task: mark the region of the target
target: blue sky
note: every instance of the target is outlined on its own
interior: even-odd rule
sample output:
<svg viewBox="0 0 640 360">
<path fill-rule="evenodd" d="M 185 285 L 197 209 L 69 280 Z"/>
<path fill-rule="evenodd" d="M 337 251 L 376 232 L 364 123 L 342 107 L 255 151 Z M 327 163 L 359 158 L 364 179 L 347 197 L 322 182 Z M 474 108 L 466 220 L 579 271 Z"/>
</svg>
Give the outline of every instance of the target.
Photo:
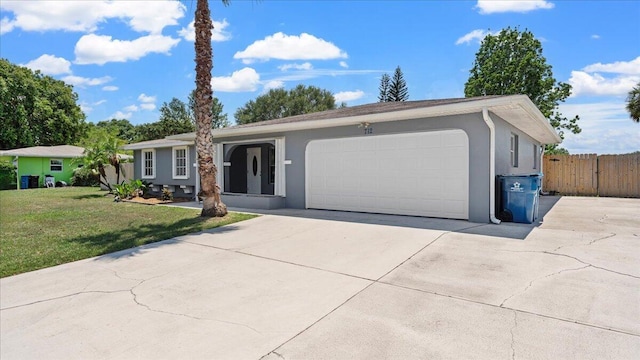
<svg viewBox="0 0 640 360">
<path fill-rule="evenodd" d="M 234 1 L 226 8 L 218 1 L 210 1 L 215 28 L 213 38 L 214 58 L 213 87 L 231 121 L 236 109 L 271 88 L 278 87 L 291 88 L 301 83 L 328 89 L 341 101 L 354 105 L 376 102 L 380 76 L 401 66 L 409 88 L 410 100 L 461 97 L 480 39 L 489 32 L 496 32 L 508 26 L 531 30 L 542 43 L 544 54 L 557 79 L 573 86 L 573 94 L 560 109 L 566 116 L 581 115 L 582 134 L 566 136 L 563 146 L 573 153 L 624 153 L 640 150 L 640 125 L 631 121 L 624 108 L 626 94 L 640 79 L 640 1 L 259 1 Z M 1 0 L 0 5 L 0 57 L 73 84 L 89 122 L 126 117 L 134 124 L 157 121 L 161 104 L 175 97 L 185 101 L 194 84 L 193 16 L 195 1 L 17 1 Z"/>
</svg>

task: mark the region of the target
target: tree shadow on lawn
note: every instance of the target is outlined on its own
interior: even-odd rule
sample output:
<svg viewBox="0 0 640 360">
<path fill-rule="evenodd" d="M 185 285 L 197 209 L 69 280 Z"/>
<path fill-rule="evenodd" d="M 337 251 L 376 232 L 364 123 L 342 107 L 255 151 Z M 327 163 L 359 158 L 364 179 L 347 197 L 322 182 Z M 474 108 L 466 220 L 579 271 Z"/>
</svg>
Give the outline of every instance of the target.
<svg viewBox="0 0 640 360">
<path fill-rule="evenodd" d="M 103 198 L 110 194 L 106 193 L 104 194 L 100 193 L 98 194 L 92 194 L 80 195 L 71 197 L 72 199 L 77 200 L 83 200 L 90 199 Z"/>
<path fill-rule="evenodd" d="M 174 244 L 183 241 L 180 238 L 186 235 L 194 235 L 202 233 L 223 233 L 237 230 L 238 226 L 232 224 L 228 225 L 221 225 L 215 228 L 201 229 L 199 224 L 207 220 L 206 218 L 192 218 L 188 219 L 183 219 L 167 225 L 149 224 L 145 224 L 133 227 L 129 227 L 92 236 L 79 236 L 68 240 L 68 242 L 74 242 L 82 244 L 87 244 L 93 247 L 104 247 L 94 256 L 106 257 L 115 259 L 124 257 L 135 256 L 144 252 L 145 249 L 156 248 L 161 246 Z"/>
</svg>

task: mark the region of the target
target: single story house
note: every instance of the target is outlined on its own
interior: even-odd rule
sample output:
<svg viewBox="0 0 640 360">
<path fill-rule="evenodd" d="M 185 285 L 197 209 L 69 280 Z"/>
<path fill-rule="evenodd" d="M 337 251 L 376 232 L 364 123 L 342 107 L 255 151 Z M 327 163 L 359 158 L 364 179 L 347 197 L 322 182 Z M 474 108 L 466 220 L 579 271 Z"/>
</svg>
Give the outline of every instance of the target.
<svg viewBox="0 0 640 360">
<path fill-rule="evenodd" d="M 496 222 L 496 175 L 541 173 L 541 156 L 545 144 L 559 143 L 561 139 L 543 115 L 526 95 L 511 95 L 368 104 L 213 130 L 218 183 L 222 190 L 222 199 L 230 207 L 257 208 L 310 208 L 462 219 L 478 222 Z M 156 140 L 126 145 L 125 149 L 134 150 L 134 177 L 153 182 L 155 192 L 167 187 L 176 196 L 195 196 L 199 189 L 194 141 L 196 133 L 185 133 Z"/>
<path fill-rule="evenodd" d="M 71 145 L 59 145 L 57 146 L 40 146 L 7 150 L 0 150 L 0 161 L 6 161 L 15 165 L 17 169 L 17 189 L 29 188 L 46 187 L 45 180 L 48 176 L 54 182 L 63 181 L 69 185 L 76 169 L 83 166 L 81 159 L 84 155 L 85 148 Z M 116 184 L 116 177 L 115 170 L 111 165 L 107 165 L 105 169 L 107 177 L 107 181 L 112 184 Z M 133 172 L 127 169 L 129 164 L 124 164 L 125 173 L 121 173 L 120 181 L 126 181 L 132 178 Z M 30 176 L 33 182 L 24 187 L 21 180 L 23 176 Z M 130 155 L 120 154 L 121 159 L 125 161 L 131 161 L 132 157 Z M 101 184 L 103 190 L 107 188 Z"/>
<path fill-rule="evenodd" d="M 37 185 L 32 187 L 45 187 L 45 176 L 49 175 L 54 178 L 54 181 L 63 181 L 70 184 L 73 172 L 82 163 L 75 160 L 83 156 L 84 148 L 70 145 L 60 145 L 58 146 L 39 146 L 0 151 L 0 160 L 11 162 L 17 167 L 17 183 L 18 189 L 24 188 L 21 183 L 22 176 L 37 176 Z"/>
</svg>

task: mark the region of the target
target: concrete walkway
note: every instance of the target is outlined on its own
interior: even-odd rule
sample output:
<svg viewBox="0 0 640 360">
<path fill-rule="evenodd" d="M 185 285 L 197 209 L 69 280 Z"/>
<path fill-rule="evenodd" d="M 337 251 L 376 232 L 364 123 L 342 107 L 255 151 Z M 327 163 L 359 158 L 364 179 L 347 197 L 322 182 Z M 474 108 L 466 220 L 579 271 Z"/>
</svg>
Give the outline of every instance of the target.
<svg viewBox="0 0 640 360">
<path fill-rule="evenodd" d="M 543 197 L 547 212 L 541 225 L 477 224 L 461 221 L 323 211 L 283 210 L 209 232 L 190 235 L 117 253 L 11 277 L 0 279 L 0 359 L 423 359 L 428 358 L 533 359 L 640 359 L 640 199 Z"/>
</svg>

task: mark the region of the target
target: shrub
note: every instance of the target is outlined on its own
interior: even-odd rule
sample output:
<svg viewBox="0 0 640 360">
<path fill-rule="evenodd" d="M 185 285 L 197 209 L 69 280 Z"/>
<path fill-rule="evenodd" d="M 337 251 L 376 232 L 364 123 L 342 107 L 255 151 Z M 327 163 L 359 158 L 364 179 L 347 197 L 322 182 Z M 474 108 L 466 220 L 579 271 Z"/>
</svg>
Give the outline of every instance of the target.
<svg viewBox="0 0 640 360">
<path fill-rule="evenodd" d="M 71 186 L 85 186 L 96 187 L 100 185 L 98 176 L 88 167 L 81 167 L 74 170 L 74 174 L 71 180 Z"/>
<path fill-rule="evenodd" d="M 0 190 L 15 189 L 17 188 L 17 174 L 15 166 L 11 163 L 7 161 L 0 161 Z"/>
<path fill-rule="evenodd" d="M 163 201 L 169 201 L 173 200 L 173 196 L 172 192 L 168 189 L 167 188 L 163 188 L 162 191 L 162 197 L 161 197 Z"/>
<path fill-rule="evenodd" d="M 133 197 L 134 195 L 134 191 L 131 185 L 126 183 L 123 180 L 122 184 L 116 185 L 114 185 L 113 193 L 121 199 L 129 199 Z"/>
</svg>

